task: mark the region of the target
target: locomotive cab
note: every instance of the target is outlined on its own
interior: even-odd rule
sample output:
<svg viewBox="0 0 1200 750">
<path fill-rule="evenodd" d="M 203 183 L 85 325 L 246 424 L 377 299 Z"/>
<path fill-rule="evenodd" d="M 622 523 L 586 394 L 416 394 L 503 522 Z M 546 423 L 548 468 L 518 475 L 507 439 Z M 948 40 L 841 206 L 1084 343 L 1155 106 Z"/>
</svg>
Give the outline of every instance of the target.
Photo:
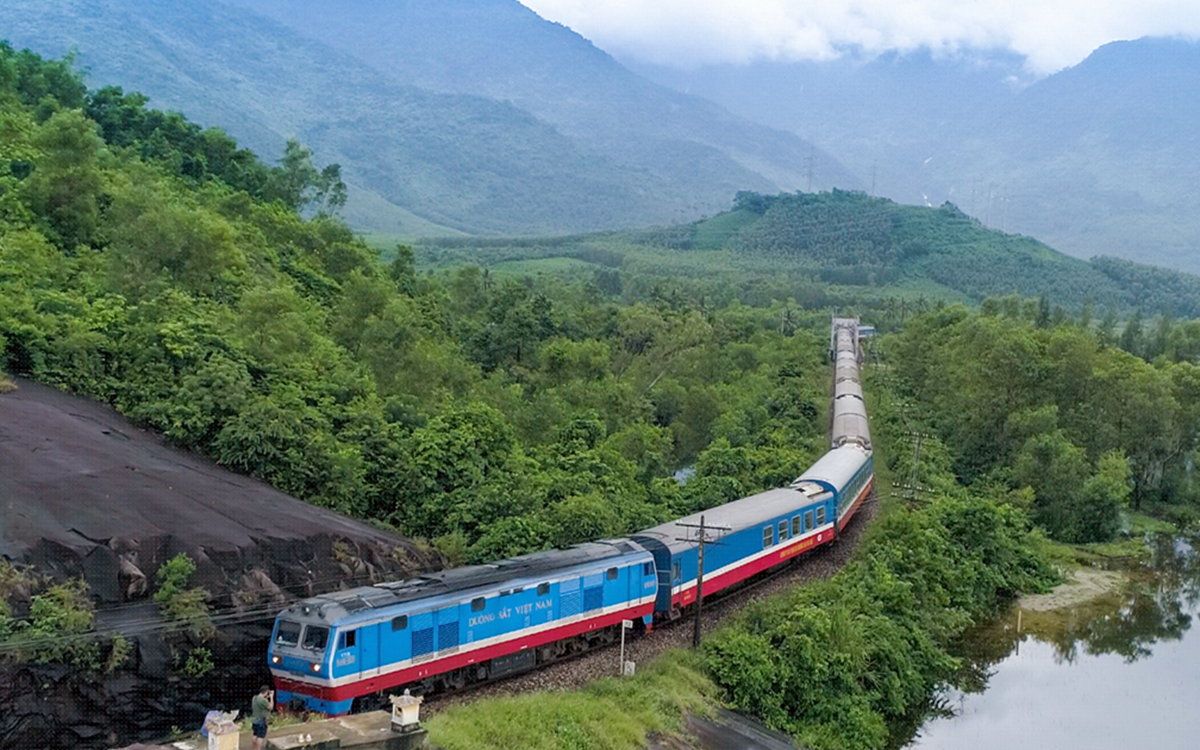
<svg viewBox="0 0 1200 750">
<path fill-rule="evenodd" d="M 331 645 L 338 635 L 320 607 L 305 603 L 288 608 L 277 617 L 268 649 L 269 666 L 276 683 L 276 706 L 285 707 L 294 696 L 292 688 L 302 679 L 307 685 L 327 683 L 330 676 Z M 330 704 L 320 709 L 330 714 L 343 713 L 349 709 Z M 306 687 L 306 692 L 311 691 L 311 687 Z"/>
</svg>

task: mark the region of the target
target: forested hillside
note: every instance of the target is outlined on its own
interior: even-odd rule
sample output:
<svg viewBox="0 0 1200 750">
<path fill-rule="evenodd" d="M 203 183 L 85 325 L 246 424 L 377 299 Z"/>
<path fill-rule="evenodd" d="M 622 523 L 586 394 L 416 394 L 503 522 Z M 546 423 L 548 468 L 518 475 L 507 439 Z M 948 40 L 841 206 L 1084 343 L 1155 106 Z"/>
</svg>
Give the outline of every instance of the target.
<svg viewBox="0 0 1200 750">
<path fill-rule="evenodd" d="M 684 288 L 708 301 L 736 299 L 748 304 L 795 301 L 802 306 L 853 305 L 857 310 L 878 309 L 874 322 L 885 328 L 900 321 L 907 313 L 938 302 L 980 302 L 989 297 L 1043 298 L 1053 316 L 1080 313 L 1106 320 L 1109 331 L 1133 313 L 1174 319 L 1200 316 L 1200 277 L 1103 256 L 1086 263 L 1058 252 L 1035 239 L 990 230 L 949 202 L 938 208 L 906 206 L 858 192 L 834 190 L 830 192 L 763 195 L 747 191 L 738 193 L 730 210 L 697 222 L 642 230 L 520 240 L 445 239 L 418 244 L 419 258 L 432 264 L 480 263 L 500 271 L 568 273 L 613 291 L 677 293 Z"/>
<path fill-rule="evenodd" d="M 728 306 L 700 311 L 681 299 L 665 304 L 623 304 L 588 285 L 498 280 L 471 266 L 446 276 L 418 275 L 406 247 L 386 266 L 340 222 L 322 213 L 306 222 L 294 210 L 304 203 L 320 209 L 341 200 L 336 170 L 315 171 L 302 146 L 293 143 L 281 167 L 265 168 L 223 135 L 145 109 L 138 97 L 86 91 L 66 65 L 4 48 L 3 222 L 0 243 L 0 331 L 7 370 L 100 398 L 175 442 L 312 502 L 391 524 L 405 533 L 435 540 L 455 559 L 479 559 L 620 533 L 796 475 L 821 444 L 825 379 L 817 336 L 805 333 L 797 316 L 781 328 L 776 310 Z M 695 462 L 702 480 L 681 487 L 669 477 L 674 468 Z"/>
<path fill-rule="evenodd" d="M 545 20 L 516 0 L 411 0 L 379 6 L 352 4 L 340 7 L 315 0 L 233 0 L 232 4 L 254 10 L 357 59 L 394 80 L 445 93 L 469 94 L 514 104 L 633 173 L 648 173 L 668 184 L 691 185 L 695 203 L 674 214 L 658 214 L 672 220 L 718 209 L 736 189 L 753 189 L 764 180 L 781 190 L 808 185 L 809 189 L 850 188 L 862 183 L 831 155 L 783 128 L 773 129 L 733 115 L 709 101 L 658 86 L 637 75 L 570 28 Z"/>
</svg>

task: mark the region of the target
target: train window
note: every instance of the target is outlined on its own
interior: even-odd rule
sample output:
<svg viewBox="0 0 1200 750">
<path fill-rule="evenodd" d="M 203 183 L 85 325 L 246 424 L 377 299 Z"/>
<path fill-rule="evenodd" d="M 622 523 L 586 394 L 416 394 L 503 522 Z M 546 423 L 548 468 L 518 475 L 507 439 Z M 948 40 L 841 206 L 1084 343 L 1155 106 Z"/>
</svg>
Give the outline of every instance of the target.
<svg viewBox="0 0 1200 750">
<path fill-rule="evenodd" d="M 787 521 L 780 521 L 778 525 L 778 531 L 780 542 L 788 537 L 788 525 Z"/>
<path fill-rule="evenodd" d="M 329 631 L 328 627 L 310 625 L 305 629 L 303 643 L 304 648 L 312 650 L 324 650 L 327 643 Z"/>
<path fill-rule="evenodd" d="M 763 548 L 766 548 L 772 545 L 774 541 L 773 527 L 769 526 L 763 529 Z"/>
<path fill-rule="evenodd" d="M 485 607 L 485 597 L 479 597 L 471 600 L 471 611 L 482 611 Z"/>
<path fill-rule="evenodd" d="M 285 621 L 280 621 L 276 632 L 275 643 L 281 645 L 294 646 L 298 644 L 301 630 L 301 626 L 296 623 Z"/>
<path fill-rule="evenodd" d="M 818 506 L 816 513 L 817 525 L 823 525 L 826 521 L 826 510 L 824 506 Z"/>
<path fill-rule="evenodd" d="M 643 572 L 643 576 L 647 577 L 653 575 L 653 566 L 651 562 L 647 562 L 642 565 Z"/>
<path fill-rule="evenodd" d="M 499 593 L 501 597 L 505 597 L 509 596 L 512 592 L 511 590 L 503 590 Z"/>
<path fill-rule="evenodd" d="M 806 530 L 810 530 L 814 528 L 813 510 L 805 511 L 804 518 L 804 525 Z"/>
<path fill-rule="evenodd" d="M 793 537 L 798 535 L 801 531 L 801 519 L 798 514 L 791 519 L 791 534 Z"/>
<path fill-rule="evenodd" d="M 518 594 L 523 592 L 525 588 L 521 587 L 517 587 L 512 590 L 513 595 Z"/>
<path fill-rule="evenodd" d="M 345 649 L 346 648 L 353 648 L 356 644 L 356 631 L 352 630 L 352 631 L 343 632 L 340 637 L 340 641 L 339 648 Z"/>
<path fill-rule="evenodd" d="M 614 567 L 610 568 L 606 571 L 606 578 L 609 580 L 616 580 L 618 577 L 618 568 Z"/>
<path fill-rule="evenodd" d="M 673 580 L 677 583 L 681 581 L 681 565 L 680 561 L 676 560 L 673 564 Z"/>
<path fill-rule="evenodd" d="M 537 590 L 537 596 L 543 596 L 549 593 L 550 589 L 550 585 L 547 581 L 538 585 Z"/>
<path fill-rule="evenodd" d="M 408 615 L 401 615 L 392 619 L 391 623 L 393 631 L 399 631 L 407 628 L 408 620 Z"/>
</svg>

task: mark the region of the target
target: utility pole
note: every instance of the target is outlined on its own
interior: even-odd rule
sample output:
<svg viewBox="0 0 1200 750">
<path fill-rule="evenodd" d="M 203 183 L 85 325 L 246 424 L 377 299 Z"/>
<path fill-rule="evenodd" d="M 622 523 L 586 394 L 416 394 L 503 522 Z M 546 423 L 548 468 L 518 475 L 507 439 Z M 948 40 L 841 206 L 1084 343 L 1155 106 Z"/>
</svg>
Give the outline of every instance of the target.
<svg viewBox="0 0 1200 750">
<path fill-rule="evenodd" d="M 806 161 L 807 161 L 807 175 L 808 181 L 807 192 L 811 193 L 813 186 L 813 173 L 815 157 L 815 148 L 810 148 L 810 154 Z"/>
<path fill-rule="evenodd" d="M 731 527 L 713 527 L 705 525 L 705 516 L 701 515 L 699 525 L 680 523 L 678 525 L 690 528 L 698 528 L 698 534 L 696 539 L 677 537 L 677 541 L 698 541 L 698 566 L 696 596 L 696 615 L 695 619 L 692 644 L 693 648 L 699 648 L 701 640 L 704 564 L 705 550 L 706 545 L 713 544 L 722 544 L 718 541 L 708 538 L 707 532 L 716 529 L 722 531 L 729 531 Z"/>
<path fill-rule="evenodd" d="M 897 481 L 893 481 L 893 487 L 904 490 L 906 494 L 905 499 L 909 505 L 915 504 L 918 494 L 931 493 L 935 491 L 933 488 L 920 484 L 918 479 L 919 473 L 919 465 L 922 449 L 923 439 L 935 437 L 932 435 L 915 430 L 904 430 L 900 433 L 914 439 L 912 459 L 912 465 L 906 482 L 902 484 Z"/>
</svg>

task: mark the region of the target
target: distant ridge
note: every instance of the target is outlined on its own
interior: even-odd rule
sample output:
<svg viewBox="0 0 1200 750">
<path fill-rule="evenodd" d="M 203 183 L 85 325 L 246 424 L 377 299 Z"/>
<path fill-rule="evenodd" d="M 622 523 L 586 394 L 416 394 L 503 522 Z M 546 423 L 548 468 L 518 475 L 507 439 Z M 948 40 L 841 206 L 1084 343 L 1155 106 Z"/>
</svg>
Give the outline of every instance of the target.
<svg viewBox="0 0 1200 750">
<path fill-rule="evenodd" d="M 792 130 L 819 143 L 877 187 L 875 193 L 904 203 L 937 206 L 947 199 L 991 227 L 1032 236 L 1078 258 L 1106 255 L 1200 273 L 1200 197 L 1195 178 L 1200 168 L 1200 41 L 1152 37 L 1106 44 L 1077 65 L 1033 82 L 1014 56 L 988 51 L 963 50 L 954 58 L 935 58 L 926 53 L 884 56 L 875 61 L 711 66 L 693 74 L 643 67 L 636 69 L 657 80 L 706 95 L 744 115 Z"/>
<path fill-rule="evenodd" d="M 428 234 L 536 234 L 676 222 L 722 210 L 738 190 L 773 191 L 806 187 L 811 172 L 816 186 L 854 186 L 854 177 L 832 159 L 800 138 L 742 120 L 701 99 L 680 95 L 640 79 L 574 33 L 537 17 L 513 0 L 350 5 L 329 16 L 315 13 L 328 5 L 273 6 L 277 15 L 295 25 L 309 18 L 319 33 L 302 34 L 262 14 L 210 0 L 170 6 L 151 0 L 9 0 L 0 6 L 0 27 L 11 44 L 54 58 L 74 48 L 93 88 L 115 83 L 150 95 L 152 107 L 179 111 L 205 126 L 220 126 L 271 163 L 292 135 L 314 149 L 319 163 L 340 162 L 352 195 L 345 214 L 355 227 L 412 236 Z M 377 36 L 379 54 L 410 61 L 398 70 L 377 59 L 368 64 L 352 31 L 366 28 Z"/>
</svg>

